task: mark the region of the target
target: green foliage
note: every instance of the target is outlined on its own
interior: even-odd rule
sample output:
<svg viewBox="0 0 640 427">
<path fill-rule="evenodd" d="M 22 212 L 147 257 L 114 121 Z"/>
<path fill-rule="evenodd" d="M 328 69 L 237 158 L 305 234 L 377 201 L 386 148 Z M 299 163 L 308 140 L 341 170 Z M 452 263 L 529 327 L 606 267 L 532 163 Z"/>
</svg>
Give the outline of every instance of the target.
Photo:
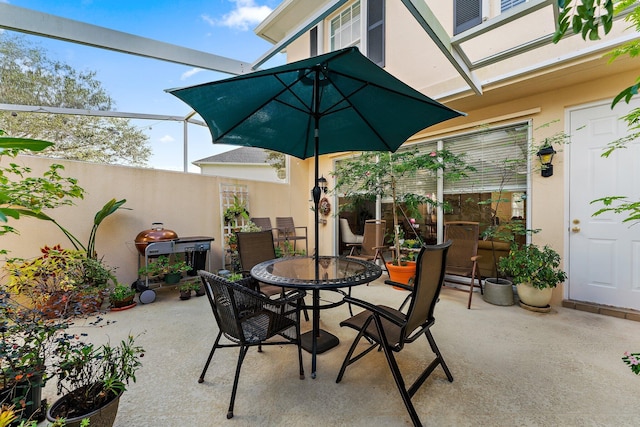
<svg viewBox="0 0 640 427">
<path fill-rule="evenodd" d="M 513 282 L 517 284 L 524 283 L 529 283 L 534 287 L 540 289 L 557 286 L 557 284 L 566 281 L 567 275 L 563 270 L 559 269 L 560 261 L 560 255 L 550 247 L 545 245 L 542 250 L 535 245 L 526 245 L 520 248 L 513 245 L 507 257 L 501 258 L 498 264 L 499 269 L 512 278 Z"/>
<path fill-rule="evenodd" d="M 172 273 L 181 273 L 189 270 L 192 268 L 184 261 L 180 260 L 172 261 L 168 256 L 162 255 L 151 261 L 147 265 L 140 268 L 138 273 L 143 276 L 161 276 Z"/>
<path fill-rule="evenodd" d="M 235 282 L 240 280 L 243 279 L 243 275 L 240 273 L 230 273 L 226 278 L 227 280 L 231 282 Z"/>
<path fill-rule="evenodd" d="M 58 245 L 51 247 L 46 246 L 41 249 L 42 255 L 32 260 L 19 259 L 11 259 L 6 262 L 4 268 L 8 275 L 7 289 L 14 294 L 24 296 L 37 308 L 44 311 L 46 316 L 62 318 L 92 312 L 98 309 L 89 303 L 101 298 L 105 293 L 108 286 L 108 280 L 115 280 L 110 268 L 100 261 L 88 258 L 86 252 L 80 250 L 64 249 Z"/>
<path fill-rule="evenodd" d="M 623 357 L 622 360 L 623 360 L 625 364 L 629 365 L 633 373 L 637 374 L 635 375 L 640 375 L 640 353 L 635 353 L 625 352 Z"/>
<path fill-rule="evenodd" d="M 624 196 L 609 196 L 601 198 L 592 201 L 591 204 L 597 203 L 601 203 L 605 206 L 597 210 L 593 215 L 594 216 L 600 215 L 606 212 L 613 212 L 617 214 L 625 213 L 627 216 L 622 222 L 631 222 L 638 223 L 640 220 L 640 201 L 631 201 Z"/>
<path fill-rule="evenodd" d="M 135 296 L 136 292 L 132 287 L 128 286 L 118 283 L 116 284 L 109 294 L 109 298 L 111 302 L 117 302 L 124 301 Z"/>
<path fill-rule="evenodd" d="M 114 110 L 114 102 L 97 79 L 96 71 L 77 71 L 67 64 L 51 58 L 43 48 L 27 41 L 24 37 L 11 35 L 6 32 L 0 35 L 0 103 L 90 110 L 109 111 Z M 130 119 L 76 115 L 19 112 L 1 111 L 0 116 L 0 126 L 9 131 L 13 135 L 19 137 L 38 138 L 52 141 L 56 143 L 42 151 L 43 155 L 74 160 L 131 165 L 145 165 L 151 154 L 146 135 L 130 123 Z"/>
<path fill-rule="evenodd" d="M 434 204 L 435 202 L 423 194 L 418 194 L 400 191 L 397 187 L 397 182 L 406 177 L 414 177 L 420 174 L 437 174 L 441 171 L 445 178 L 451 180 L 459 179 L 476 170 L 465 163 L 463 155 L 459 156 L 447 150 L 442 150 L 423 153 L 411 149 L 399 151 L 395 153 L 385 152 L 364 152 L 353 158 L 340 162 L 332 175 L 336 177 L 335 191 L 349 200 L 349 204 L 338 207 L 340 211 L 356 206 L 364 201 L 375 201 L 378 196 L 382 198 L 390 198 L 393 202 L 395 259 L 400 259 L 400 253 L 398 211 L 401 204 L 406 207 L 408 215 L 412 217 L 420 217 L 418 206 L 422 204 Z"/>
<path fill-rule="evenodd" d="M 65 169 L 62 165 L 56 164 L 50 165 L 48 170 L 43 173 L 42 177 L 33 177 L 31 168 L 11 162 L 0 166 L 0 221 L 7 223 L 9 217 L 17 220 L 22 216 L 29 216 L 41 219 L 50 219 L 42 211 L 46 209 L 52 209 L 62 206 L 73 205 L 73 199 L 83 198 L 84 191 L 77 183 L 76 178 L 64 177 L 59 172 Z M 13 159 L 23 151 L 37 151 L 43 149 L 52 144 L 50 142 L 30 139 L 9 137 L 0 128 L 0 161 L 3 155 Z M 0 228 L 0 236 L 9 233 L 18 233 L 17 229 L 4 223 Z M 0 253 L 7 253 L 3 249 Z"/>
<path fill-rule="evenodd" d="M 249 213 L 246 207 L 246 203 L 240 200 L 238 196 L 234 194 L 234 201 L 232 205 L 225 209 L 223 216 L 226 223 L 230 223 L 240 217 L 244 218 L 245 220 L 249 220 Z"/>
<path fill-rule="evenodd" d="M 72 398 L 69 408 L 70 413 L 62 414 L 56 414 L 67 418 L 81 416 L 99 408 L 119 393 L 125 390 L 128 383 L 136 381 L 135 373 L 142 365 L 140 360 L 144 355 L 143 348 L 135 344 L 135 338 L 130 335 L 117 346 L 111 346 L 110 342 L 97 347 L 93 344 L 88 344 L 80 341 L 73 335 L 65 334 L 64 338 L 59 340 L 56 352 L 58 356 L 53 366 L 57 379 L 57 388 L 58 394 L 70 394 Z"/>
</svg>

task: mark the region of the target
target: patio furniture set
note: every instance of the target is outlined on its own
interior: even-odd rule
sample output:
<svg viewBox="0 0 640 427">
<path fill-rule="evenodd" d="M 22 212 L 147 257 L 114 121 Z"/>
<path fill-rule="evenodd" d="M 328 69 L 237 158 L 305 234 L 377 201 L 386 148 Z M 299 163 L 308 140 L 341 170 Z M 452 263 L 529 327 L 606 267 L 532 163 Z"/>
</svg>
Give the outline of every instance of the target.
<svg viewBox="0 0 640 427">
<path fill-rule="evenodd" d="M 347 367 L 376 348 L 383 351 L 410 417 L 415 426 L 423 425 L 410 399 L 438 365 L 442 367 L 449 381 L 454 381 L 429 329 L 435 323 L 433 314 L 444 279 L 447 254 L 451 245 L 450 241 L 440 245 L 424 246 L 418 255 L 416 279 L 413 286 L 389 283 L 410 291 L 406 312 L 383 305 L 375 305 L 353 297 L 341 289 L 370 282 L 381 276 L 383 270 L 373 262 L 341 256 L 333 257 L 295 257 L 264 260 L 253 266 L 248 277 L 232 283 L 223 277 L 204 271 L 199 273 L 219 329 L 218 333 L 199 379 L 202 383 L 216 349 L 236 346 L 240 349 L 227 417 L 232 418 L 241 367 L 250 347 L 257 347 L 260 352 L 263 345 L 296 345 L 300 379 L 305 379 L 301 348 L 312 353 L 312 378 L 316 378 L 316 355 L 339 344 L 337 337 L 319 328 L 320 310 L 346 303 L 360 307 L 365 310 L 339 323 L 358 332 L 348 351 L 337 377 L 337 384 L 343 379 Z M 406 387 L 394 355 L 401 352 L 405 345 L 417 341 L 424 334 L 435 357 L 410 387 Z M 308 289 L 312 292 L 313 326 L 309 332 L 300 334 L 300 314 L 304 307 L 304 298 Z M 320 291 L 338 292 L 343 298 L 339 301 L 321 306 L 319 296 Z M 261 236 L 274 237 L 267 231 L 251 233 L 247 241 L 254 241 Z M 354 356 L 363 336 L 369 346 Z M 268 296 L 262 289 L 280 290 Z M 225 343 L 220 342 L 224 335 Z"/>
</svg>

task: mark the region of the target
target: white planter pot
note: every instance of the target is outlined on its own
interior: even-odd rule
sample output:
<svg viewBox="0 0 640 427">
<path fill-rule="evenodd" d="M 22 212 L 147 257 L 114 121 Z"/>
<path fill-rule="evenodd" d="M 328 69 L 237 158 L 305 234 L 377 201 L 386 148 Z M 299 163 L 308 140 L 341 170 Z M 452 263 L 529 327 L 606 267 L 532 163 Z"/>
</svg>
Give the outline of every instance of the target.
<svg viewBox="0 0 640 427">
<path fill-rule="evenodd" d="M 521 283 L 516 285 L 518 296 L 521 302 L 532 307 L 539 307 L 543 308 L 549 306 L 549 303 L 552 297 L 553 288 L 549 288 L 539 289 L 534 287 L 529 283 Z"/>
</svg>

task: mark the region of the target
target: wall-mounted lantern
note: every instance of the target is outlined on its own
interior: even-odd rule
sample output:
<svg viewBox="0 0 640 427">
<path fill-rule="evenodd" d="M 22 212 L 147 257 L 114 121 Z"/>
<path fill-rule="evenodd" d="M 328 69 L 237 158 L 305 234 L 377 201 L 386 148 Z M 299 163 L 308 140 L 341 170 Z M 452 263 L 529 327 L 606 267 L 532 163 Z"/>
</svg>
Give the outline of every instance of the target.
<svg viewBox="0 0 640 427">
<path fill-rule="evenodd" d="M 322 177 L 318 178 L 317 184 L 320 189 L 321 189 L 323 193 L 327 193 L 328 189 L 328 182 L 326 178 L 323 177 L 325 176 L 320 176 Z"/>
<path fill-rule="evenodd" d="M 549 177 L 553 175 L 553 166 L 552 162 L 553 158 L 556 153 L 552 146 L 548 145 L 543 147 L 536 153 L 541 163 L 541 177 Z"/>
</svg>

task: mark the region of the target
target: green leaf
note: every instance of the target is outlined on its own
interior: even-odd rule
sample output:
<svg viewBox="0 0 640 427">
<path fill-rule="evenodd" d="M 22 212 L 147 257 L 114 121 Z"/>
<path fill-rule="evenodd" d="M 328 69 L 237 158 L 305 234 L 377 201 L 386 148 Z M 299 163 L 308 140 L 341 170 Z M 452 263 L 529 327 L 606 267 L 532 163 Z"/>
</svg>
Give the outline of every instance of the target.
<svg viewBox="0 0 640 427">
<path fill-rule="evenodd" d="M 0 136 L 0 148 L 5 149 L 15 149 L 35 151 L 39 151 L 43 150 L 48 147 L 53 145 L 53 143 L 47 141 L 34 139 Z"/>
</svg>

